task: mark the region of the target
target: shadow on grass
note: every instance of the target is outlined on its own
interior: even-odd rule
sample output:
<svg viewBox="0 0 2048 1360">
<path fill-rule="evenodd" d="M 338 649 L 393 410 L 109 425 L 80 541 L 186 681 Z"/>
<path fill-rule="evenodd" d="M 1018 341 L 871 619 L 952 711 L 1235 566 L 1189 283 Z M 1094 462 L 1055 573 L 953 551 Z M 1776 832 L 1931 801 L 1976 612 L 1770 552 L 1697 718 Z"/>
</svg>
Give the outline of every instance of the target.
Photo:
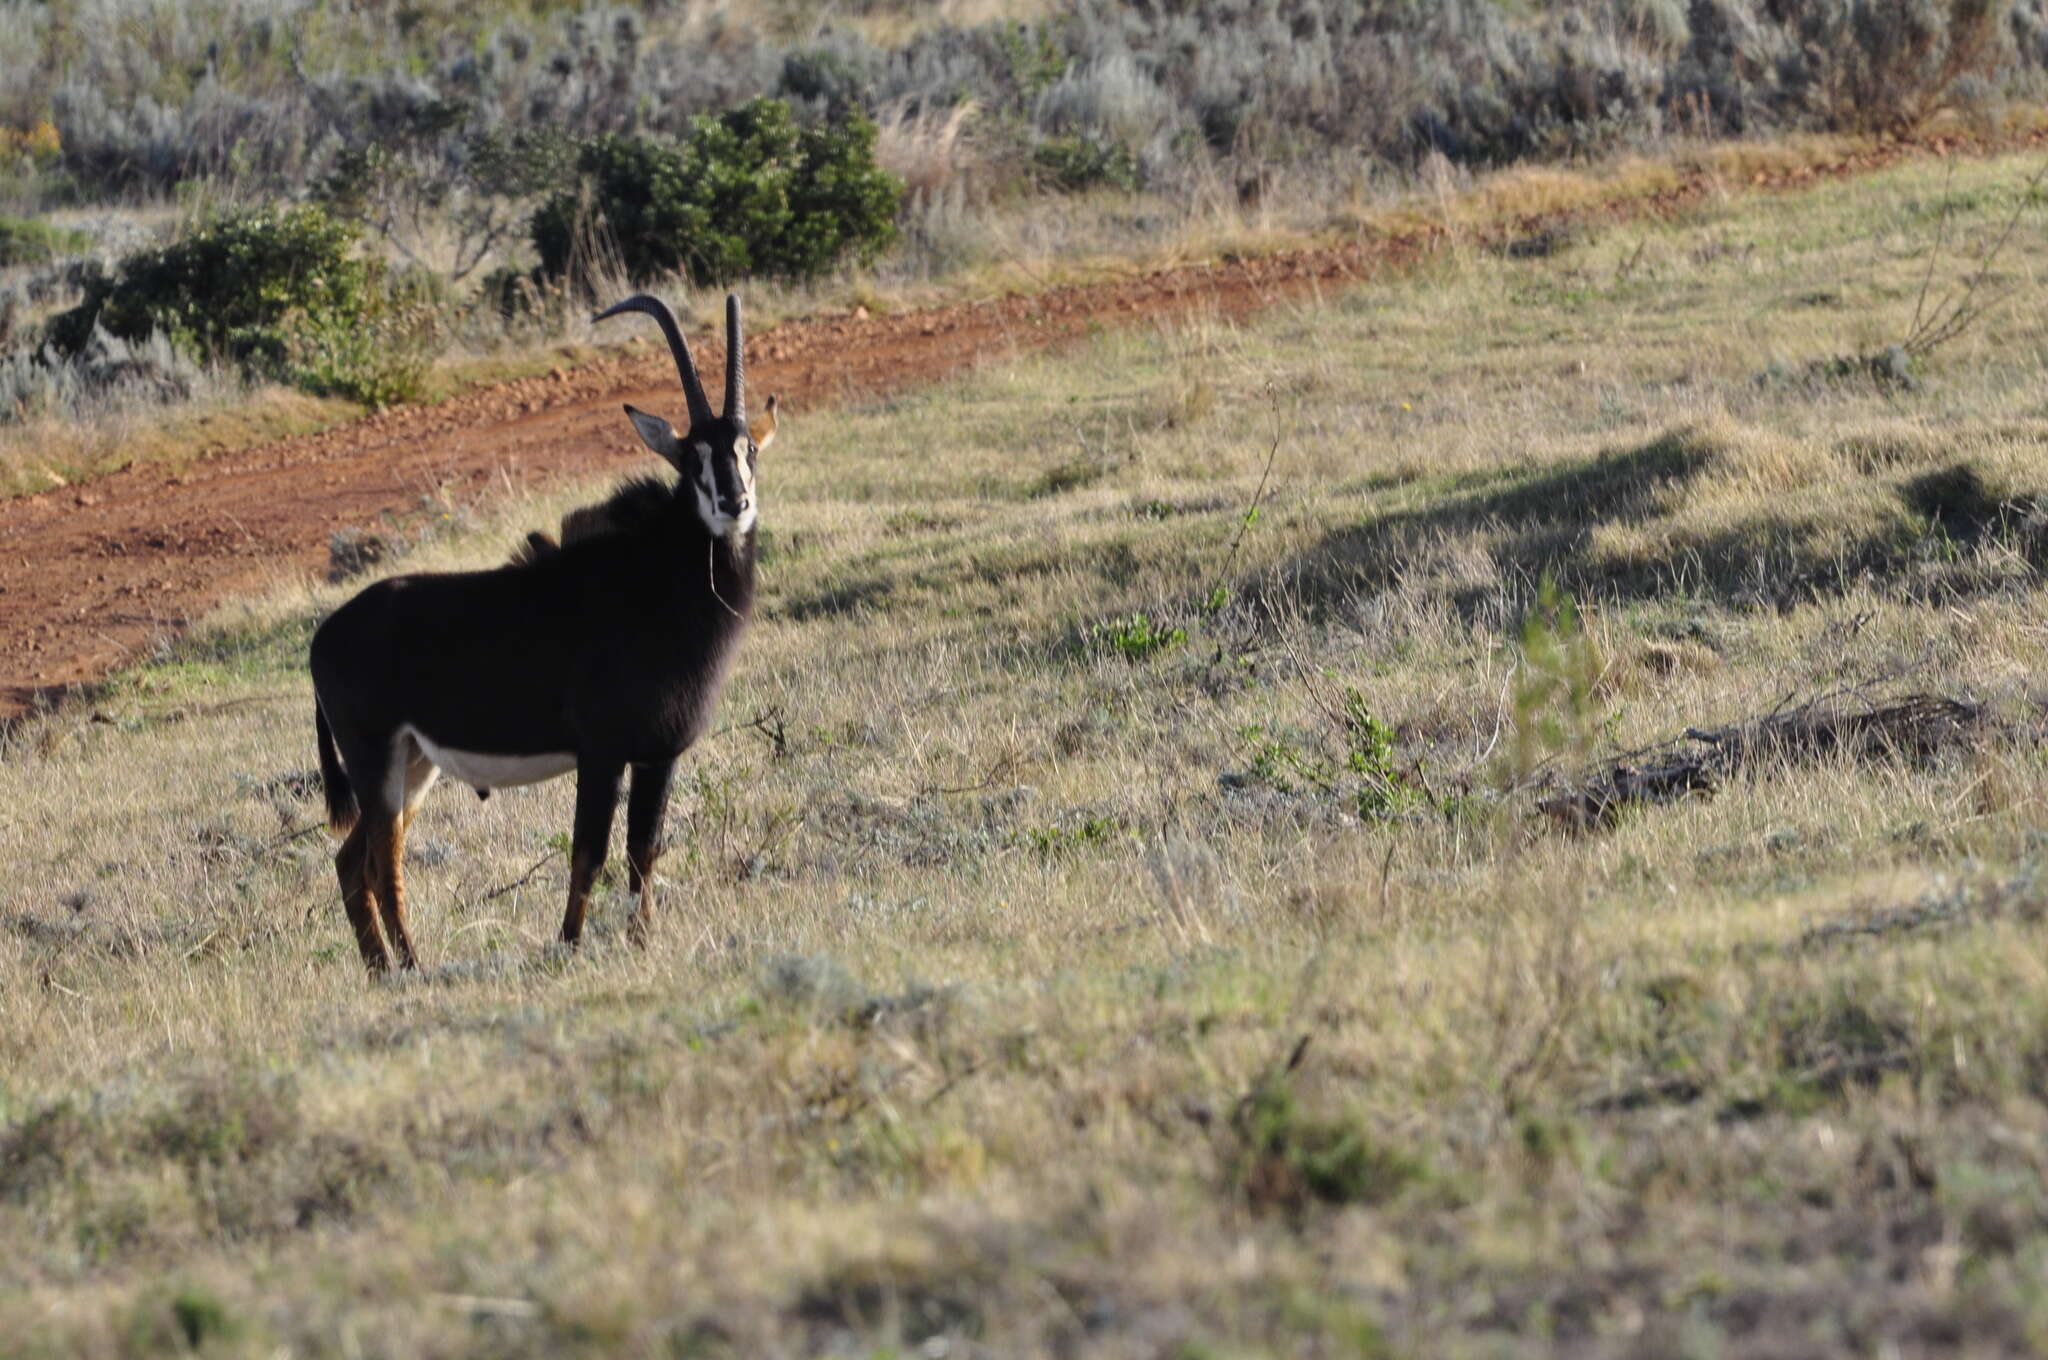
<svg viewBox="0 0 2048 1360">
<path fill-rule="evenodd" d="M 1787 504 L 1707 534 L 1647 535 L 1653 551 L 1589 553 L 1591 536 L 1604 525 L 1650 524 L 1677 511 L 1685 487 L 1715 463 L 1720 448 L 1696 431 L 1681 428 L 1636 447 L 1583 462 L 1509 477 L 1421 508 L 1398 510 L 1331 532 L 1280 570 L 1281 591 L 1313 618 L 1430 572 L 1429 563 L 1462 538 L 1480 543 L 1496 568 L 1486 580 L 1448 583 L 1447 597 L 1466 619 L 1518 613 L 1514 603 L 1546 575 L 1572 594 L 1613 599 L 1686 594 L 1714 598 L 1735 606 L 1786 606 L 1817 594 L 1839 593 L 1857 581 L 1897 578 L 1908 594 L 1976 594 L 2011 586 L 2015 559 L 2039 571 L 2048 561 L 2048 534 L 2032 501 L 2000 497 L 1967 462 L 1916 478 L 1897 489 L 1909 515 L 1844 544 L 1824 504 Z"/>
</svg>

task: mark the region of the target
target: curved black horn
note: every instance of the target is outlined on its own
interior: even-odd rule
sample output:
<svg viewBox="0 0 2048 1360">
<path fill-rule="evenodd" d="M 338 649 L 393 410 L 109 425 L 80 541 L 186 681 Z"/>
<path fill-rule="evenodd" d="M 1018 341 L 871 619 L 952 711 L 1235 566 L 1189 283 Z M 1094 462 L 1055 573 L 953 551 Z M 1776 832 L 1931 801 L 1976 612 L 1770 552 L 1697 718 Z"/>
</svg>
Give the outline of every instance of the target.
<svg viewBox="0 0 2048 1360">
<path fill-rule="evenodd" d="M 628 312 L 639 312 L 652 316 L 661 327 L 674 359 L 689 408 L 690 423 L 693 428 L 712 421 L 714 417 L 703 389 L 691 354 L 674 313 L 664 301 L 650 294 L 641 293 L 628 298 L 593 317 L 593 323 Z"/>
<path fill-rule="evenodd" d="M 741 305 L 737 294 L 729 294 L 727 300 L 727 352 L 725 406 L 725 417 L 734 427 L 744 428 L 745 424 L 743 339 L 741 319 Z"/>
</svg>

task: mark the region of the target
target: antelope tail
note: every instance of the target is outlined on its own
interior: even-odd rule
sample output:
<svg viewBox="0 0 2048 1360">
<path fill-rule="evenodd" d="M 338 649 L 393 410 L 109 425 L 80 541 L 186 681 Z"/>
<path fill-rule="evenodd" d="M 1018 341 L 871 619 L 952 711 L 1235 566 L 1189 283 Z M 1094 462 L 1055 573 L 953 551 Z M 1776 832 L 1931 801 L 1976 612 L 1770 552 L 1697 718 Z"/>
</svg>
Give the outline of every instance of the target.
<svg viewBox="0 0 2048 1360">
<path fill-rule="evenodd" d="M 328 824 L 332 833 L 344 836 L 353 829 L 358 818 L 359 808 L 349 780 L 338 758 L 329 725 L 316 700 L 316 728 L 320 769 L 328 814 Z"/>
</svg>

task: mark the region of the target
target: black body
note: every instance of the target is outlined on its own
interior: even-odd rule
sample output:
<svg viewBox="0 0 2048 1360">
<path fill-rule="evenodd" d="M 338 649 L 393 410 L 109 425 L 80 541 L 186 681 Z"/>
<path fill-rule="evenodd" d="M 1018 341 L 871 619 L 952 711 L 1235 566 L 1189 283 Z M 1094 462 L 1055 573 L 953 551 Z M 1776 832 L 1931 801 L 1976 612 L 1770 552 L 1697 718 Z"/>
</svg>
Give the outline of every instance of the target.
<svg viewBox="0 0 2048 1360">
<path fill-rule="evenodd" d="M 754 595 L 753 531 L 734 543 L 711 537 L 677 487 L 644 481 L 626 487 L 607 507 L 616 526 L 622 503 L 633 509 L 633 524 L 538 555 L 528 562 L 486 571 L 394 577 L 366 588 L 322 624 L 311 643 L 311 664 L 316 694 L 359 800 L 366 786 L 382 786 L 396 733 L 408 723 L 441 746 L 505 756 L 567 751 L 585 759 L 640 765 L 673 761 L 701 734 Z"/>
<path fill-rule="evenodd" d="M 770 396 L 756 439 L 746 424 L 738 301 L 728 298 L 727 412 L 712 416 L 672 313 L 659 300 L 641 294 L 603 314 L 640 311 L 657 317 L 672 347 L 693 415 L 687 436 L 657 417 L 626 408 L 643 441 L 681 472 L 680 480 L 639 479 L 565 521 L 562 542 L 534 533 L 509 565 L 493 570 L 401 576 L 370 585 L 323 622 L 310 644 L 317 739 L 331 827 L 346 837 L 335 858 L 345 906 L 365 963 L 375 973 L 391 966 L 386 940 L 406 967 L 417 962 L 404 915 L 404 833 L 436 769 L 415 734 L 460 770 L 466 757 L 562 756 L 573 762 L 578 791 L 562 939 L 578 942 L 592 884 L 604 859 L 625 770 L 633 769 L 628 811 L 628 884 L 639 898 L 630 933 L 643 941 L 652 913 L 652 873 L 675 760 L 703 733 L 753 603 L 755 537 L 752 495 L 757 454 L 774 437 L 774 399 Z M 531 782 L 563 771 L 472 771 L 480 795 L 494 782 Z"/>
</svg>

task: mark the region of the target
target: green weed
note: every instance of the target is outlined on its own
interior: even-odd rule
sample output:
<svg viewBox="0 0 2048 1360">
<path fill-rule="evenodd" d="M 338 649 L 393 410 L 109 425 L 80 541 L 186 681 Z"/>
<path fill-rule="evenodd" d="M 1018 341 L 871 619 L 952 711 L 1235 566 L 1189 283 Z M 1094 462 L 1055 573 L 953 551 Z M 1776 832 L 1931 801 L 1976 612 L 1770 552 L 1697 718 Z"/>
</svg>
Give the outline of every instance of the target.
<svg viewBox="0 0 2048 1360">
<path fill-rule="evenodd" d="M 1100 643 L 1133 663 L 1142 663 L 1162 653 L 1186 645 L 1187 634 L 1184 628 L 1157 623 L 1147 614 L 1134 614 L 1096 627 L 1095 638 Z"/>
</svg>

